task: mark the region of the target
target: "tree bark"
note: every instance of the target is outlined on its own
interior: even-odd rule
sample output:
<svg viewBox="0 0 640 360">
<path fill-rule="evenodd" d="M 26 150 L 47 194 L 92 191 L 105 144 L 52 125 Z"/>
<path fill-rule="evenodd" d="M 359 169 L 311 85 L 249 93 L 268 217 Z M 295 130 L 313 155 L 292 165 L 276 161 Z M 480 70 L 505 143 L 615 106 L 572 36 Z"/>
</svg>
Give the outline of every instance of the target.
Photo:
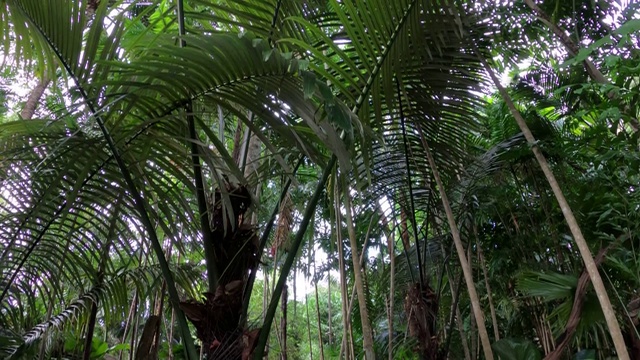
<svg viewBox="0 0 640 360">
<path fill-rule="evenodd" d="M 495 341 L 500 340 L 499 331 L 496 312 L 493 300 L 491 288 L 489 282 L 489 278 L 487 269 L 481 246 L 477 238 L 477 229 L 474 223 L 474 231 L 476 238 L 478 252 L 480 263 L 482 269 L 489 302 L 491 316 L 494 333 Z"/>
<path fill-rule="evenodd" d="M 541 168 L 557 200 L 578 248 L 596 293 L 601 306 L 613 341 L 618 355 L 621 360 L 629 360 L 629 356 L 616 315 L 590 250 L 575 216 L 563 193 L 557 180 L 540 148 L 538 147 L 537 142 L 521 114 L 516 108 L 511 98 L 483 56 L 481 56 L 476 47 L 476 54 L 494 83 L 511 112 L 533 152 L 535 157 Z"/>
<path fill-rule="evenodd" d="M 308 294 L 305 294 L 306 315 L 308 342 L 309 340 L 309 356 L 310 360 L 313 360 L 313 354 L 312 341 L 311 330 L 310 319 Z"/>
<path fill-rule="evenodd" d="M 394 241 L 390 233 L 387 237 L 387 241 L 388 249 L 390 260 L 390 278 L 389 301 L 389 314 L 388 325 L 389 337 L 388 352 L 389 360 L 393 360 L 393 324 L 394 306 L 395 284 L 395 262 Z"/>
<path fill-rule="evenodd" d="M 160 323 L 160 318 L 155 315 L 150 315 L 144 326 L 142 334 L 136 351 L 135 360 L 151 360 L 152 358 L 150 355 L 152 346 L 154 341 L 156 330 Z"/>
<path fill-rule="evenodd" d="M 344 259 L 343 241 L 341 231 L 341 221 L 339 199 L 340 198 L 337 183 L 337 176 L 334 176 L 333 180 L 334 190 L 334 196 L 333 198 L 335 206 L 333 207 L 336 226 L 336 241 L 337 245 L 340 279 L 340 288 L 342 304 L 343 337 L 340 353 L 340 359 L 344 351 L 345 356 L 345 360 L 350 360 L 351 356 L 350 347 L 351 349 L 350 338 L 350 326 L 348 314 L 347 286 Z"/>
<path fill-rule="evenodd" d="M 420 126 L 416 126 L 430 166 L 437 186 L 446 215 L 463 273 L 473 311 L 474 318 L 477 323 L 479 335 L 486 360 L 493 360 L 493 353 L 479 299 L 473 279 L 472 270 L 466 256 L 465 251 L 450 203 L 434 159 L 432 155 L 428 144 Z"/>
<path fill-rule="evenodd" d="M 282 288 L 281 311 L 281 319 L 280 330 L 282 338 L 281 347 L 281 360 L 287 360 L 287 301 L 287 290 L 288 286 L 286 285 Z"/>
<path fill-rule="evenodd" d="M 320 312 L 319 299 L 317 280 L 315 281 L 314 280 L 314 285 L 316 305 L 316 316 L 318 324 L 318 336 L 320 351 L 320 360 L 324 360 L 324 350 L 322 334 L 322 328 Z M 314 277 L 317 279 L 317 274 L 316 270 L 315 257 L 313 262 L 314 272 Z M 329 304 L 331 299 L 329 293 Z"/>
<path fill-rule="evenodd" d="M 360 313 L 363 336 L 363 346 L 366 360 L 371 360 L 375 359 L 375 352 L 373 346 L 373 333 L 366 304 L 364 284 L 364 274 L 361 266 L 359 257 L 355 230 L 353 221 L 351 196 L 349 192 L 349 188 L 344 174 L 342 174 L 342 184 L 344 196 L 344 202 L 346 210 L 346 218 L 349 238 L 350 242 L 355 281 Z"/>
<path fill-rule="evenodd" d="M 46 89 L 51 82 L 51 81 L 45 74 L 42 79 L 40 79 L 29 95 L 26 102 L 24 107 L 21 112 L 20 115 L 23 120 L 27 120 L 32 119 L 43 95 Z"/>
</svg>

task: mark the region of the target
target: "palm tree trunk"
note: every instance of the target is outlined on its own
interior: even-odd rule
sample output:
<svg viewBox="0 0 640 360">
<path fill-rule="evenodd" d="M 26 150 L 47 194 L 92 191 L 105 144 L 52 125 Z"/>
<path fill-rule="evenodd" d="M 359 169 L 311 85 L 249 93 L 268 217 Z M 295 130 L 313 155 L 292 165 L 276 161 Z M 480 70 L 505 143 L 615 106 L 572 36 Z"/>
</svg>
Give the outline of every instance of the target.
<svg viewBox="0 0 640 360">
<path fill-rule="evenodd" d="M 96 323 L 97 315 L 97 302 L 92 302 L 91 310 L 88 322 L 83 353 L 83 360 L 89 360 L 91 355 L 92 347 L 92 343 L 94 331 Z"/>
<path fill-rule="evenodd" d="M 125 343 L 128 331 L 132 328 L 134 328 L 135 319 L 135 315 L 137 307 L 138 299 L 138 294 L 137 290 L 133 293 L 133 297 L 129 311 L 127 317 L 121 343 Z M 131 340 L 130 347 L 130 354 L 133 354 L 134 348 L 134 344 Z M 123 351 L 121 350 L 118 356 L 118 360 L 123 360 Z"/>
<path fill-rule="evenodd" d="M 394 306 L 395 284 L 395 259 L 394 242 L 393 238 L 390 234 L 387 238 L 387 242 L 389 255 L 390 259 L 390 277 L 389 300 L 389 310 L 388 325 L 389 337 L 388 352 L 389 360 L 393 360 L 393 324 Z"/>
<path fill-rule="evenodd" d="M 166 283 L 163 282 L 159 294 L 155 309 L 155 313 L 159 320 L 156 325 L 154 331 L 154 335 L 152 345 L 149 351 L 149 359 L 157 359 L 160 345 L 161 338 L 161 324 L 163 317 L 164 311 L 164 302 L 166 286 Z M 178 264 L 180 260 L 178 256 Z M 169 250 L 169 254 L 172 252 Z"/>
<path fill-rule="evenodd" d="M 282 339 L 281 344 L 281 353 L 280 360 L 287 360 L 287 299 L 287 286 L 285 285 L 282 290 L 281 311 L 281 319 L 280 330 Z"/>
<path fill-rule="evenodd" d="M 334 191 L 334 196 L 333 200 L 335 205 L 333 209 L 336 227 L 336 241 L 337 245 L 340 279 L 340 288 L 342 305 L 343 336 L 339 358 L 341 358 L 344 350 L 345 360 L 349 360 L 351 354 L 350 350 L 351 346 L 350 341 L 350 325 L 348 311 L 347 286 L 346 274 L 345 270 L 343 242 L 341 228 L 342 223 L 340 213 L 339 192 L 335 175 L 333 179 Z"/>
<path fill-rule="evenodd" d="M 106 244 L 104 244 L 104 251 L 102 252 L 96 280 L 96 285 L 102 285 L 104 281 L 105 270 L 112 242 L 112 237 L 116 235 L 114 233 L 115 231 L 116 221 L 119 217 L 118 205 L 116 205 L 116 209 L 114 211 L 107 236 Z M 96 298 L 92 303 L 85 341 L 83 357 L 84 360 L 89 360 L 91 355 L 93 335 L 97 319 L 98 301 Z M 119 200 L 115 203 L 118 204 Z"/>
<path fill-rule="evenodd" d="M 316 305 L 316 315 L 318 327 L 318 336 L 320 351 L 320 360 L 324 360 L 324 350 L 323 345 L 322 328 L 320 312 L 319 299 L 317 280 L 315 282 L 314 280 L 314 285 Z M 317 279 L 317 276 L 315 260 L 315 255 L 314 257 L 313 263 L 314 271 L 314 277 Z M 330 303 L 330 296 L 329 298 L 329 305 Z"/>
<path fill-rule="evenodd" d="M 254 354 L 254 358 L 261 358 L 264 354 L 265 349 L 269 336 L 269 332 L 277 307 L 279 299 L 279 293 L 285 284 L 296 257 L 299 252 L 303 242 L 305 233 L 314 214 L 318 203 L 321 196 L 324 191 L 327 181 L 332 173 L 337 161 L 335 154 L 331 158 L 325 168 L 317 184 L 312 197 L 307 204 L 297 233 L 293 241 L 289 252 L 282 265 L 282 269 L 275 288 L 274 296 L 271 300 L 265 316 L 265 321 L 259 333 Z"/>
<path fill-rule="evenodd" d="M 499 331 L 496 313 L 495 307 L 493 302 L 493 298 L 491 288 L 489 282 L 489 278 L 487 269 L 481 246 L 478 238 L 477 231 L 477 227 L 475 223 L 473 226 L 474 236 L 476 237 L 476 241 L 480 263 L 483 273 L 489 303 L 492 322 L 494 332 L 495 340 L 496 341 L 500 340 Z"/>
<path fill-rule="evenodd" d="M 493 360 L 493 354 L 488 334 L 486 329 L 485 322 L 480 303 L 473 279 L 472 270 L 465 254 L 465 250 L 460 235 L 450 203 L 434 159 L 432 155 L 428 144 L 420 126 L 416 126 L 428 159 L 429 165 L 431 167 L 446 215 L 463 273 L 473 311 L 475 321 L 476 321 L 481 342 L 486 360 Z"/>
<path fill-rule="evenodd" d="M 517 109 L 509 95 L 496 76 L 484 57 L 475 49 L 476 53 L 501 95 L 510 110 L 531 148 L 557 200 L 578 248 L 601 306 L 613 341 L 619 358 L 623 360 L 628 360 L 629 356 L 620 327 L 610 300 L 605 287 L 587 243 L 584 237 L 571 208 L 566 199 L 545 157 L 537 145 L 537 142 L 530 130 L 524 119 Z"/>
<path fill-rule="evenodd" d="M 313 360 L 313 355 L 312 340 L 311 331 L 310 318 L 309 307 L 308 294 L 305 294 L 306 315 L 307 324 L 307 332 L 309 344 L 309 356 L 310 360 Z"/>
<path fill-rule="evenodd" d="M 401 238 L 405 251 L 407 251 L 410 249 L 409 238 L 408 228 L 407 221 L 407 216 L 404 209 L 401 206 L 400 215 L 401 215 L 400 224 Z"/>
<path fill-rule="evenodd" d="M 20 115 L 23 120 L 28 120 L 32 118 L 35 112 L 46 89 L 51 82 L 51 81 L 45 74 L 42 79 L 41 78 L 28 96 L 27 100 L 24 107 L 21 112 Z"/>
<path fill-rule="evenodd" d="M 455 313 L 455 315 L 456 319 L 455 319 L 459 334 L 460 334 L 463 351 L 466 360 L 471 360 L 471 354 L 465 335 L 464 330 L 464 326 L 462 322 L 461 315 L 462 317 L 458 304 L 456 304 Z"/>
<path fill-rule="evenodd" d="M 363 346 L 366 360 L 371 360 L 375 359 L 375 354 L 373 346 L 373 333 L 366 304 L 364 284 L 364 274 L 361 267 L 355 231 L 352 214 L 352 203 L 347 182 L 343 173 L 342 178 L 342 184 L 344 196 L 344 202 L 346 210 L 346 218 L 351 250 L 355 282 L 359 305 L 363 337 Z"/>
<path fill-rule="evenodd" d="M 460 310 L 459 303 L 459 299 L 460 293 L 459 288 L 461 284 L 461 275 L 457 277 L 455 284 L 451 281 L 453 277 L 449 268 L 449 266 L 446 266 L 447 277 L 449 278 L 449 285 L 453 298 L 452 306 L 451 311 L 451 315 L 455 320 L 456 324 L 460 337 L 464 355 L 465 355 L 465 360 L 471 360 L 471 354 L 467 340 L 465 335 L 464 328 L 462 321 L 462 316 Z M 446 350 L 448 355 L 450 340 L 451 339 L 447 339 L 447 345 Z M 449 337 L 453 336 L 452 335 L 453 330 L 451 328 Z M 452 325 L 452 321 L 450 321 L 450 325 Z"/>
<path fill-rule="evenodd" d="M 328 337 L 328 342 L 330 347 L 334 346 L 333 345 L 333 334 L 332 311 L 332 305 L 331 279 L 331 275 L 329 270 L 327 277 L 328 277 L 327 287 L 329 296 L 328 294 L 328 332 L 329 330 Z M 333 235 L 330 239 L 330 244 L 332 244 Z M 330 245 L 330 253 L 332 253 L 331 249 L 332 245 Z"/>
<path fill-rule="evenodd" d="M 172 343 L 174 331 L 175 311 L 174 309 L 171 309 L 171 313 L 169 325 L 168 335 L 167 339 L 168 345 L 168 360 L 173 360 L 174 357 Z"/>
</svg>

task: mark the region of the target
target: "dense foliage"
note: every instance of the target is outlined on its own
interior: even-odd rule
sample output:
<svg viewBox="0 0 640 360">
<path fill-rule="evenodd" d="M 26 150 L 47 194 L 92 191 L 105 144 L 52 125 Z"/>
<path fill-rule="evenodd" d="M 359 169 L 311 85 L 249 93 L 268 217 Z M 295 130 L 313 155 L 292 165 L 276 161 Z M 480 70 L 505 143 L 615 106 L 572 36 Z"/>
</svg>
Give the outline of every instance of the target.
<svg viewBox="0 0 640 360">
<path fill-rule="evenodd" d="M 640 121 L 640 4 L 633 1 L 603 1 L 271 0 L 120 1 L 0 0 L 0 34 L 4 56 L 0 85 L 0 358 L 14 359 L 322 359 L 327 358 L 516 359 L 640 359 Z"/>
</svg>

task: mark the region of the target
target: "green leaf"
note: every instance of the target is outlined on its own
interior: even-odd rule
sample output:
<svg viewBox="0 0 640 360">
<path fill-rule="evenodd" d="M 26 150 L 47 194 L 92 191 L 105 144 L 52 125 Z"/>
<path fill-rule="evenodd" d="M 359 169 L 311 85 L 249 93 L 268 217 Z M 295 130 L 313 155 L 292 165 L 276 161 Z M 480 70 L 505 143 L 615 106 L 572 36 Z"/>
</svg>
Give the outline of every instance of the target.
<svg viewBox="0 0 640 360">
<path fill-rule="evenodd" d="M 273 53 L 274 53 L 275 49 L 267 49 L 269 50 L 264 50 L 262 53 L 263 59 L 265 62 L 269 60 Z"/>
<path fill-rule="evenodd" d="M 130 349 L 130 344 L 124 343 L 120 343 L 122 344 L 117 344 L 109 348 L 108 352 L 117 352 L 125 350 L 125 351 Z"/>
<path fill-rule="evenodd" d="M 492 346 L 499 360 L 539 360 L 543 358 L 539 350 L 531 341 L 518 339 L 506 338 L 495 342 Z"/>
<path fill-rule="evenodd" d="M 640 30 L 640 19 L 633 19 L 628 21 L 624 24 L 614 31 L 614 33 L 622 35 L 628 35 L 632 33 L 636 32 Z"/>
<path fill-rule="evenodd" d="M 109 347 L 107 343 L 106 342 L 99 339 L 93 339 L 92 342 L 92 348 L 91 355 L 90 355 L 92 359 L 96 359 L 101 357 L 108 351 Z"/>
<path fill-rule="evenodd" d="M 517 288 L 530 296 L 537 296 L 541 297 L 546 301 L 564 299 L 572 297 L 577 284 L 577 278 L 572 275 L 566 275 L 555 273 L 528 272 L 522 274 L 519 278 L 517 284 Z"/>
<path fill-rule="evenodd" d="M 309 71 L 302 71 L 303 85 L 304 99 L 309 99 L 314 96 L 312 95 L 315 93 L 316 85 L 316 77 L 314 73 Z"/>
</svg>

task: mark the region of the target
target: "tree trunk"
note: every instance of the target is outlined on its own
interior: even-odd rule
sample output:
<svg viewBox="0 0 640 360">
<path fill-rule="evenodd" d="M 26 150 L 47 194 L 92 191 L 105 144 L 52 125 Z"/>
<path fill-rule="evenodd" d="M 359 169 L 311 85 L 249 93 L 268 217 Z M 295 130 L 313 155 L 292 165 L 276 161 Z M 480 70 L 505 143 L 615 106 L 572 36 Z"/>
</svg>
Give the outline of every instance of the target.
<svg viewBox="0 0 640 360">
<path fill-rule="evenodd" d="M 324 360 L 324 352 L 322 332 L 322 328 L 320 312 L 319 299 L 317 280 L 317 273 L 316 271 L 315 256 L 313 262 L 314 273 L 314 277 L 317 281 L 314 281 L 314 285 L 316 305 L 316 316 L 318 324 L 318 336 L 320 351 L 320 360 Z M 329 298 L 329 304 L 330 302 L 330 296 Z"/>
<path fill-rule="evenodd" d="M 309 356 L 310 360 L 313 360 L 313 356 L 312 339 L 311 333 L 310 316 L 308 300 L 308 294 L 305 294 L 306 315 L 307 324 L 307 332 L 309 344 Z"/>
<path fill-rule="evenodd" d="M 91 355 L 92 347 L 92 343 L 93 335 L 97 317 L 97 304 L 94 300 L 92 303 L 90 315 L 88 323 L 87 328 L 84 347 L 83 354 L 83 360 L 89 360 Z"/>
<path fill-rule="evenodd" d="M 159 320 L 156 325 L 154 332 L 153 342 L 151 347 L 149 351 L 149 359 L 158 359 L 158 355 L 161 339 L 161 322 L 163 317 L 164 303 L 164 295 L 166 287 L 166 283 L 164 281 L 158 296 L 158 298 L 155 309 L 155 313 Z M 168 253 L 170 257 L 171 251 L 171 246 L 169 246 Z M 180 258 L 178 255 L 178 263 L 180 262 Z"/>
<path fill-rule="evenodd" d="M 619 358 L 623 360 L 628 360 L 629 356 L 620 327 L 610 300 L 605 287 L 587 243 L 584 237 L 571 208 L 568 203 L 546 159 L 539 148 L 535 139 L 524 119 L 515 106 L 509 95 L 500 82 L 484 57 L 475 49 L 476 53 L 501 95 L 510 110 L 531 148 L 557 200 L 578 248 L 601 306 L 613 341 Z"/>
<path fill-rule="evenodd" d="M 355 230 L 353 221 L 351 196 L 349 192 L 349 187 L 343 173 L 342 178 L 342 184 L 344 196 L 344 202 L 346 210 L 346 218 L 349 238 L 350 242 L 355 281 L 360 313 L 363 336 L 363 346 L 366 360 L 371 360 L 375 359 L 375 354 L 373 346 L 373 333 L 370 322 L 369 315 L 366 303 L 364 284 L 364 274 L 360 262 L 360 258 L 358 254 L 358 250 Z"/>
<path fill-rule="evenodd" d="M 410 247 L 409 240 L 409 236 L 407 222 L 407 216 L 403 208 L 401 206 L 400 213 L 401 216 L 400 223 L 401 238 L 405 251 L 409 251 Z"/>
<path fill-rule="evenodd" d="M 41 78 L 28 96 L 27 100 L 24 107 L 21 112 L 20 115 L 23 120 L 27 120 L 32 119 L 43 95 L 46 89 L 51 82 L 51 81 L 45 74 L 42 79 Z"/>
<path fill-rule="evenodd" d="M 340 353 L 340 359 L 344 351 L 345 356 L 345 360 L 351 360 L 350 343 L 350 326 L 348 312 L 347 285 L 344 258 L 343 241 L 341 231 L 341 227 L 342 223 L 340 214 L 339 191 L 337 184 L 337 179 L 335 175 L 333 179 L 334 191 L 334 195 L 333 199 L 335 205 L 333 209 L 336 226 L 336 240 L 338 252 L 338 256 L 340 279 L 340 288 L 342 304 L 343 337 Z"/>
<path fill-rule="evenodd" d="M 334 346 L 333 345 L 333 334 L 332 311 L 332 301 L 331 282 L 331 277 L 330 270 L 327 274 L 328 280 L 327 284 L 328 298 L 329 299 L 328 304 L 328 342 L 330 347 Z M 332 241 L 333 237 L 331 234 L 330 242 L 332 245 Z M 332 253 L 331 248 L 331 244 L 330 247 L 330 253 Z"/>
<path fill-rule="evenodd" d="M 477 227 L 475 223 L 473 226 L 474 234 L 476 238 L 476 241 L 480 263 L 483 272 L 484 280 L 489 302 L 491 316 L 495 339 L 493 340 L 497 341 L 500 340 L 499 331 L 496 313 L 495 307 L 493 302 L 493 298 L 491 288 L 489 282 L 489 278 L 487 269 L 481 246 L 480 241 L 479 243 L 477 232 Z"/>
<path fill-rule="evenodd" d="M 461 279 L 460 275 L 456 281 L 455 280 L 456 285 L 454 287 L 454 282 L 450 281 L 454 278 L 453 277 L 449 269 L 449 266 L 446 266 L 446 270 L 449 281 L 450 290 L 454 298 L 452 303 L 451 316 L 455 318 L 456 325 L 460 336 L 464 355 L 465 355 L 465 360 L 471 360 L 471 354 L 467 340 L 465 335 L 464 328 L 462 321 L 462 317 L 459 306 L 459 297 L 460 293 L 459 288 L 461 284 Z M 447 356 L 448 354 L 450 339 L 447 339 Z M 448 336 L 452 336 L 452 329 L 450 335 Z"/>
<path fill-rule="evenodd" d="M 478 330 L 486 360 L 493 360 L 493 354 L 480 303 L 473 279 L 472 270 L 465 254 L 465 250 L 460 235 L 450 203 L 434 159 L 432 155 L 428 144 L 420 126 L 416 126 L 428 159 L 429 165 L 431 167 L 446 215 L 463 273 L 473 311 L 475 321 L 477 322 Z"/>
<path fill-rule="evenodd" d="M 160 318 L 155 315 L 150 315 L 144 326 L 137 349 L 135 357 L 135 360 L 152 360 L 151 351 L 156 333 L 156 328 L 159 327 L 160 322 Z"/>
<path fill-rule="evenodd" d="M 281 344 L 281 353 L 280 360 L 287 360 L 287 299 L 287 286 L 285 285 L 282 290 L 281 307 L 281 319 L 280 330 L 282 339 Z"/>
<path fill-rule="evenodd" d="M 387 236 L 387 240 L 388 250 L 390 258 L 390 278 L 389 301 L 389 312 L 388 325 L 389 337 L 388 352 L 389 360 L 393 360 L 393 341 L 394 333 L 393 324 L 394 306 L 395 284 L 395 260 L 394 241 L 392 236 Z"/>
<path fill-rule="evenodd" d="M 212 235 L 217 240 L 214 247 L 218 268 L 224 271 L 220 275 L 218 285 L 214 293 L 205 293 L 204 303 L 193 301 L 181 302 L 180 307 L 195 327 L 198 337 L 202 342 L 207 359 L 240 359 L 252 353 L 254 341 L 253 332 L 249 332 L 241 326 L 243 298 L 243 289 L 249 273 L 257 269 L 258 261 L 255 253 L 259 240 L 253 227 L 244 222 L 245 214 L 251 203 L 249 191 L 245 186 L 226 183 L 224 192 L 228 194 L 229 204 L 222 205 L 223 201 L 222 190 L 216 189 L 209 204 Z M 231 207 L 233 218 L 228 215 L 229 207 Z"/>
</svg>

